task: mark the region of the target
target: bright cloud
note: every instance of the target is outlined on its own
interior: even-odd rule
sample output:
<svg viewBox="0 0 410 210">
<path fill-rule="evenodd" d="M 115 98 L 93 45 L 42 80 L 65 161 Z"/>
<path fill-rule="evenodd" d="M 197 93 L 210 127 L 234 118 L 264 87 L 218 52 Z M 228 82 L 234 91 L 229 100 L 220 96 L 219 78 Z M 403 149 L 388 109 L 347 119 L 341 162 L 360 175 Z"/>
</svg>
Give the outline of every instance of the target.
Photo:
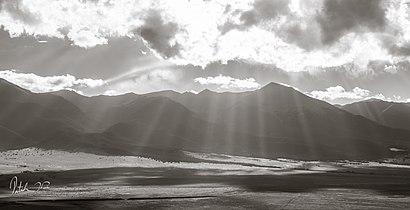
<svg viewBox="0 0 410 210">
<path fill-rule="evenodd" d="M 403 100 L 401 96 L 395 95 L 391 97 L 387 97 L 381 93 L 373 94 L 371 94 L 371 91 L 358 87 L 356 87 L 351 90 L 347 90 L 341 86 L 335 86 L 333 87 L 329 87 L 328 89 L 327 87 L 325 91 L 316 90 L 309 93 L 307 94 L 309 95 L 320 100 L 326 100 L 324 101 L 334 102 L 338 100 L 343 99 L 350 102 L 355 101 L 361 100 L 376 99 L 387 101 L 401 102 L 405 102 L 407 100 Z"/>
<path fill-rule="evenodd" d="M 66 89 L 71 90 L 75 90 L 81 92 L 77 89 L 86 88 L 94 88 L 99 87 L 105 84 L 104 80 L 84 79 L 77 79 L 73 76 L 68 74 L 59 76 L 48 76 L 44 77 L 31 73 L 20 73 L 14 70 L 4 70 L 0 72 L 0 77 L 23 88 L 37 93 L 48 92 L 56 91 Z"/>
<path fill-rule="evenodd" d="M 386 71 L 386 72 L 394 74 L 398 72 L 397 68 L 398 69 L 395 65 L 385 65 L 384 71 Z"/>
<path fill-rule="evenodd" d="M 198 92 L 193 90 L 191 90 L 187 92 L 194 94 L 198 94 Z"/>
<path fill-rule="evenodd" d="M 369 96 L 370 92 L 369 90 L 361 89 L 363 88 L 356 87 L 350 91 L 346 91 L 342 86 L 336 86 L 334 87 L 330 87 L 328 88 L 324 91 L 320 91 L 316 90 L 311 92 L 310 95 L 314 97 L 315 98 L 322 100 L 328 100 L 333 101 L 333 100 L 342 98 L 347 99 L 362 99 L 368 96 Z"/>
<path fill-rule="evenodd" d="M 383 94 L 380 93 L 366 98 L 367 99 L 377 99 L 384 100 L 388 99 L 390 102 L 391 99 L 390 98 L 386 98 Z"/>
<path fill-rule="evenodd" d="M 199 77 L 194 79 L 194 82 L 200 83 L 202 85 L 217 85 L 219 88 L 224 89 L 254 89 L 259 87 L 261 85 L 253 78 L 249 78 L 241 80 L 241 79 L 234 78 L 227 76 L 219 75 L 215 77 L 209 77 L 203 78 L 205 77 Z"/>
<path fill-rule="evenodd" d="M 177 79 L 177 75 L 172 70 L 164 69 L 155 69 L 157 70 L 150 71 L 139 76 L 135 78 L 134 79 L 135 82 L 142 84 L 148 83 L 148 84 L 152 83 L 159 84 L 162 82 L 175 82 Z"/>
<path fill-rule="evenodd" d="M 101 95 L 113 96 L 120 95 L 117 91 L 113 90 L 107 90 Z"/>
<path fill-rule="evenodd" d="M 143 40 L 155 55 L 178 64 L 191 64 L 205 67 L 208 63 L 238 59 L 265 64 L 274 64 L 287 71 L 303 71 L 317 68 L 334 67 L 352 63 L 355 71 L 368 71 L 367 64 L 373 60 L 385 60 L 392 64 L 409 59 L 410 23 L 407 0 L 382 1 L 376 0 L 351 0 L 337 1 L 327 0 L 309 1 L 233 0 L 195 1 L 177 0 L 173 1 L 163 0 L 120 1 L 106 0 L 93 1 L 37 0 L 2 0 L 0 10 L 0 24 L 15 37 L 25 34 L 69 39 L 75 45 L 86 48 L 107 44 L 109 37 L 121 37 L 125 36 Z M 385 71 L 394 73 L 396 69 L 389 67 Z"/>
</svg>

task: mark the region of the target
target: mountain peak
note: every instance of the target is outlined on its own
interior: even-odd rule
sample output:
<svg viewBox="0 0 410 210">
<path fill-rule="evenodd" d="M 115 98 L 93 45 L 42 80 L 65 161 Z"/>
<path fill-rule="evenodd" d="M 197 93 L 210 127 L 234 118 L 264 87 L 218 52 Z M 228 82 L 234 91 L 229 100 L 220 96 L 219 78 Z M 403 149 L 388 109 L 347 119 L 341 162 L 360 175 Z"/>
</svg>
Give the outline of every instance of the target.
<svg viewBox="0 0 410 210">
<path fill-rule="evenodd" d="M 292 87 L 283 85 L 278 83 L 272 82 L 271 82 L 267 84 L 258 90 L 265 92 L 270 92 L 275 91 L 273 92 L 280 91 L 286 91 L 293 90 L 293 88 Z"/>
<path fill-rule="evenodd" d="M 271 82 L 267 84 L 260 89 L 269 88 L 290 88 L 290 86 L 285 85 L 273 82 Z"/>
<path fill-rule="evenodd" d="M 214 92 L 208 89 L 205 89 L 198 93 L 199 94 L 212 94 L 217 92 Z"/>
<path fill-rule="evenodd" d="M 177 92 L 173 90 L 163 90 L 155 92 L 154 92 L 143 94 L 142 95 L 144 96 L 155 97 L 159 96 L 172 97 L 180 95 L 182 93 Z"/>
<path fill-rule="evenodd" d="M 77 92 L 72 90 L 62 89 L 63 90 L 53 91 L 55 92 L 50 92 L 51 94 L 56 95 L 63 96 L 67 95 L 71 95 L 85 97 L 87 96 L 82 95 Z"/>
</svg>

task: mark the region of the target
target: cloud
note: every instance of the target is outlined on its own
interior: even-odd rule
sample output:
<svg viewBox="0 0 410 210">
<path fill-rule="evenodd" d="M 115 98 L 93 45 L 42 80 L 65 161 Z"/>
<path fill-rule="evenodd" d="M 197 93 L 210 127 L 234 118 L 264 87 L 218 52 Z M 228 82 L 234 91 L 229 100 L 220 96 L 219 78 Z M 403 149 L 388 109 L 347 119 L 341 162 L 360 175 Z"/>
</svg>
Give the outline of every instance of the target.
<svg viewBox="0 0 410 210">
<path fill-rule="evenodd" d="M 104 93 L 102 95 L 112 96 L 121 95 L 115 90 L 108 90 L 104 91 Z"/>
<path fill-rule="evenodd" d="M 159 84 L 165 82 L 173 82 L 177 80 L 177 76 L 172 70 L 164 69 L 155 69 L 157 70 L 150 71 L 134 78 L 134 80 L 136 83 L 145 84 L 145 83 L 150 84 L 154 84 L 152 83 Z"/>
<path fill-rule="evenodd" d="M 191 91 L 187 91 L 188 93 L 197 94 L 198 94 L 198 92 L 194 90 L 189 90 Z"/>
<path fill-rule="evenodd" d="M 180 85 L 180 74 L 177 70 L 173 70 L 164 68 L 156 68 L 154 69 L 149 69 L 145 71 L 135 73 L 129 76 L 123 77 L 117 80 L 112 81 L 107 85 L 108 91 L 104 94 L 113 94 L 117 95 L 131 92 L 140 93 L 146 93 L 156 91 L 174 89 L 176 85 Z M 110 90 L 115 90 L 115 93 Z"/>
<path fill-rule="evenodd" d="M 398 95 L 394 95 L 391 97 L 387 97 L 384 95 L 380 93 L 378 94 L 376 94 L 376 95 L 365 98 L 366 99 L 377 99 L 390 102 L 406 103 L 410 102 L 410 99 L 404 99 L 400 96 Z"/>
<path fill-rule="evenodd" d="M 390 51 L 393 55 L 404 56 L 410 56 L 410 43 L 405 44 L 400 46 L 396 44 L 391 45 L 389 49 Z"/>
<path fill-rule="evenodd" d="M 381 93 L 368 97 L 364 98 L 367 99 L 373 99 L 386 100 L 386 99 L 390 101 L 392 101 L 391 98 L 387 98 L 382 94 Z M 396 98 L 395 98 L 395 100 L 400 100 Z"/>
<path fill-rule="evenodd" d="M 398 72 L 398 67 L 395 65 L 385 65 L 384 70 L 386 72 L 394 74 Z"/>
<path fill-rule="evenodd" d="M 322 40 L 324 44 L 331 44 L 338 40 L 347 33 L 354 30 L 356 32 L 369 30 L 372 31 L 382 30 L 386 23 L 385 14 L 385 9 L 381 7 L 382 2 L 379 0 L 325 0 L 324 3 L 323 13 L 319 14 L 317 18 L 322 30 Z"/>
<path fill-rule="evenodd" d="M 219 28 L 223 34 L 235 29 L 238 30 L 246 30 L 250 27 L 256 26 L 262 24 L 266 22 L 270 22 L 274 19 L 278 19 L 282 16 L 290 14 L 290 4 L 293 2 L 286 0 L 256 0 L 252 2 L 252 3 L 250 8 L 241 11 L 237 21 L 231 20 L 227 21 Z"/>
<path fill-rule="evenodd" d="M 327 87 L 325 91 L 319 91 L 317 90 L 310 92 L 310 95 L 315 98 L 322 100 L 328 100 L 333 101 L 333 100 L 342 98 L 347 99 L 362 99 L 368 96 L 369 96 L 370 92 L 369 90 L 364 89 L 357 87 L 356 87 L 350 91 L 346 91 L 342 86 L 335 86 L 333 87 L 329 87 L 328 89 Z"/>
<path fill-rule="evenodd" d="M 199 77 L 194 79 L 194 82 L 198 83 L 202 85 L 215 85 L 222 89 L 255 89 L 261 86 L 256 81 L 254 78 L 249 78 L 241 80 L 241 79 L 234 78 L 227 76 L 219 75 L 215 77 L 209 77 L 203 78 L 205 77 Z"/>
<path fill-rule="evenodd" d="M 74 77 L 74 83 L 73 81 L 74 86 L 76 86 L 88 88 L 94 88 L 102 86 L 105 82 L 104 81 L 100 79 L 96 80 L 92 79 L 75 79 Z M 72 75 L 67 75 L 65 76 L 69 77 Z"/>
<path fill-rule="evenodd" d="M 105 0 L 99 1 L 66 1 L 58 0 L 54 1 L 44 0 L 33 1 L 25 0 L 3 0 L 1 4 L 0 17 L 0 24 L 4 26 L 6 30 L 8 30 L 12 36 L 19 36 L 26 34 L 37 36 L 46 36 L 72 40 L 74 45 L 87 48 L 108 43 L 106 38 L 115 37 L 132 36 L 131 32 L 143 24 L 142 17 L 143 11 L 151 6 L 152 2 L 142 1 L 135 2 L 131 1 L 125 1 L 117 2 Z"/>
<path fill-rule="evenodd" d="M 80 91 L 81 88 L 94 88 L 99 87 L 105 84 L 104 80 L 84 79 L 76 79 L 73 75 L 50 76 L 43 77 L 32 73 L 20 73 L 14 70 L 4 70 L 0 72 L 0 78 L 2 78 L 21 87 L 37 93 L 48 92 L 56 91 L 65 89 L 72 90 Z"/>
<path fill-rule="evenodd" d="M 13 37 L 25 35 L 55 37 L 71 41 L 73 45 L 86 48 L 109 44 L 109 40 L 114 37 L 128 37 L 134 40 L 143 40 L 145 45 L 157 56 L 179 65 L 191 64 L 205 68 L 208 64 L 233 60 L 241 60 L 251 63 L 272 64 L 286 71 L 310 71 L 314 69 L 325 69 L 353 63 L 356 70 L 366 72 L 368 63 L 373 60 L 386 60 L 393 64 L 409 59 L 407 45 L 410 41 L 410 22 L 407 4 L 403 4 L 404 0 L 387 1 L 373 0 L 294 0 L 290 1 L 280 0 L 231 0 L 209 1 L 187 1 L 147 0 L 135 1 L 129 0 L 119 1 L 105 0 L 93 1 L 35 0 L 1 0 L 0 23 Z"/>
<path fill-rule="evenodd" d="M 143 26 L 139 29 L 139 33 L 144 40 L 146 40 L 151 48 L 155 50 L 159 53 L 164 57 L 167 58 L 175 56 L 179 54 L 179 44 L 175 42 L 172 44 L 170 43 L 174 38 L 178 30 L 178 26 L 174 23 L 170 22 L 165 24 L 159 12 L 154 10 L 150 10 L 147 17 L 145 18 L 145 22 Z"/>
<path fill-rule="evenodd" d="M 257 24 L 261 22 L 262 21 L 271 19 L 277 17 L 278 15 L 285 14 L 289 12 L 289 1 L 287 0 L 256 0 L 253 5 L 253 8 L 241 14 L 240 19 L 243 23 L 245 26 L 249 26 Z"/>
<path fill-rule="evenodd" d="M 4 0 L 0 1 L 0 10 L 8 11 L 6 12 L 13 18 L 24 23 L 31 24 L 37 24 L 39 21 L 35 14 L 25 8 L 22 1 L 20 0 L 11 1 L 9 0 Z"/>
<path fill-rule="evenodd" d="M 285 24 L 275 29 L 275 33 L 282 39 L 289 43 L 293 43 L 299 47 L 308 51 L 316 49 L 322 47 L 320 29 L 319 23 L 308 19 L 312 19 L 312 16 L 307 18 L 298 18 L 290 19 L 287 24 Z"/>
<path fill-rule="evenodd" d="M 75 45 L 82 47 L 87 48 L 93 47 L 99 45 L 107 44 L 107 38 L 100 36 L 98 36 L 94 33 L 88 30 L 80 30 L 78 31 L 74 32 L 70 32 L 66 35 L 75 43 Z"/>
<path fill-rule="evenodd" d="M 341 104 L 350 103 L 356 101 L 372 99 L 377 99 L 386 101 L 397 102 L 407 102 L 399 95 L 394 95 L 394 94 L 390 97 L 385 95 L 381 93 L 374 94 L 369 90 L 358 87 L 356 87 L 351 90 L 347 90 L 339 85 L 332 87 L 326 88 L 326 91 L 314 90 L 307 94 L 315 98 L 333 103 L 343 103 Z"/>
</svg>

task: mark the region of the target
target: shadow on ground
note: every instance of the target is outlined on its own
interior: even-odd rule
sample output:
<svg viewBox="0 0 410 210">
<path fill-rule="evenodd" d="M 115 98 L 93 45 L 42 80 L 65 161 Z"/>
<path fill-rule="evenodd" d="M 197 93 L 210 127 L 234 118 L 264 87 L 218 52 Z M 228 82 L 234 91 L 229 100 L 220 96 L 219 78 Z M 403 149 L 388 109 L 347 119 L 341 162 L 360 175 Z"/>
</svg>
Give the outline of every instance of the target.
<svg viewBox="0 0 410 210">
<path fill-rule="evenodd" d="M 169 168 L 104 168 L 102 169 L 86 169 L 63 171 L 35 172 L 30 172 L 22 173 L 18 175 L 19 180 L 31 183 L 47 180 L 51 181 L 52 186 L 86 186 L 91 185 L 114 186 L 167 186 L 193 184 L 223 184 L 240 188 L 247 191 L 258 192 L 307 192 L 330 188 L 336 188 L 366 190 L 372 190 L 384 195 L 410 195 L 410 170 L 399 168 L 373 168 L 359 169 L 353 168 L 349 170 L 315 173 L 284 175 L 219 175 L 224 171 L 212 170 L 201 170 Z M 10 193 L 8 187 L 10 180 L 15 174 L 8 175 L 0 175 L 0 194 Z M 200 175 L 204 172 L 215 175 Z"/>
</svg>

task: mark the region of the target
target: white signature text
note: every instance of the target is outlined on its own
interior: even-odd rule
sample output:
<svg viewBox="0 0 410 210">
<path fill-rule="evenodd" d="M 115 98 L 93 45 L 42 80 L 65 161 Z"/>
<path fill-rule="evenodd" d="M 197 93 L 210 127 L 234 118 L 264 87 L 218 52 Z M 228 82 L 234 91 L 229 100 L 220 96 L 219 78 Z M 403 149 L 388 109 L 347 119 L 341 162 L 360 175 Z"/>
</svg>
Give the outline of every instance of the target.
<svg viewBox="0 0 410 210">
<path fill-rule="evenodd" d="M 18 180 L 17 176 L 15 176 L 10 180 L 10 184 L 9 187 L 12 192 L 12 194 L 15 194 L 23 192 L 27 192 L 32 190 L 39 191 L 44 189 L 48 189 L 51 183 L 49 181 L 37 182 L 33 185 L 38 187 L 34 189 L 29 189 L 29 183 L 27 182 L 18 181 Z"/>
</svg>

